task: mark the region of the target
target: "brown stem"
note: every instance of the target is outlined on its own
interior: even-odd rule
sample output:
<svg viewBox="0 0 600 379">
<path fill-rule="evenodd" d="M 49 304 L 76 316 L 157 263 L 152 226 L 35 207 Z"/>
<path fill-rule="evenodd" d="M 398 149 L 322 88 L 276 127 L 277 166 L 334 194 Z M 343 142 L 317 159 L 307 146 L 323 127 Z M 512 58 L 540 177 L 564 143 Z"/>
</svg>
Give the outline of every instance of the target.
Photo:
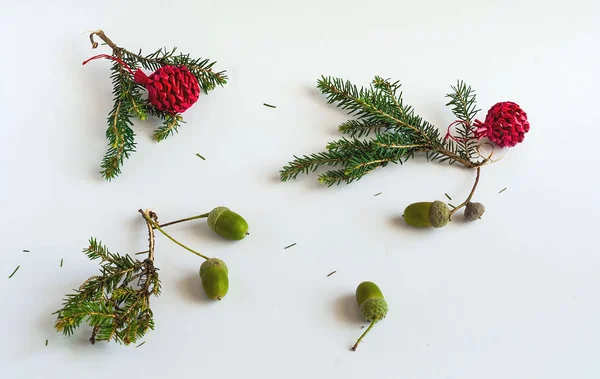
<svg viewBox="0 0 600 379">
<path fill-rule="evenodd" d="M 102 30 L 98 30 L 91 32 L 91 33 L 89 37 L 92 44 L 92 48 L 94 49 L 98 47 L 98 43 L 94 40 L 94 35 L 98 36 L 101 40 L 105 42 L 108 46 L 112 48 L 114 53 L 116 55 L 119 49 L 119 48 L 113 41 L 108 38 Z"/>
<path fill-rule="evenodd" d="M 179 223 L 185 222 L 208 217 L 209 213 L 204 213 L 206 214 L 203 214 L 195 216 L 177 220 L 159 225 L 161 228 L 167 226 L 173 225 Z"/>
<path fill-rule="evenodd" d="M 470 193 L 465 201 L 451 211 L 450 210 L 449 218 L 451 218 L 454 213 L 461 208 L 465 206 L 469 203 L 473 196 L 479 181 L 480 177 L 480 169 L 479 165 L 476 169 L 477 172 L 475 181 Z"/>
<path fill-rule="evenodd" d="M 152 211 L 145 211 L 139 208 L 138 212 L 141 213 L 147 225 L 149 237 L 148 259 L 152 262 L 154 261 L 155 238 L 153 225 L 152 221 L 157 220 L 157 214 Z"/>
<path fill-rule="evenodd" d="M 89 340 L 92 345 L 95 344 L 96 340 L 96 335 L 98 331 L 100 328 L 99 326 L 95 326 L 93 329 L 92 334 Z"/>
</svg>

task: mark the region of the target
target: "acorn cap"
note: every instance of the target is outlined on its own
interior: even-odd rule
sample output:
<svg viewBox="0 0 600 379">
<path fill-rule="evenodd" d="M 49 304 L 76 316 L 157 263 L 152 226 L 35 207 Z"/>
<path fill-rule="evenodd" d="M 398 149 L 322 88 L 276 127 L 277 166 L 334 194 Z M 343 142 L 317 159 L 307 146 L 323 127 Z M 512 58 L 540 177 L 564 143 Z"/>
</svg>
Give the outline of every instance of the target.
<svg viewBox="0 0 600 379">
<path fill-rule="evenodd" d="M 448 223 L 450 211 L 445 202 L 439 201 L 434 201 L 431 205 L 429 217 L 430 217 L 430 221 L 432 226 L 436 228 L 440 228 L 444 226 Z"/>
<path fill-rule="evenodd" d="M 466 205 L 464 213 L 464 216 L 467 222 L 471 222 L 476 220 L 480 218 L 483 214 L 485 212 L 485 208 L 483 204 L 476 202 L 471 202 Z"/>
<path fill-rule="evenodd" d="M 370 322 L 376 319 L 382 319 L 386 317 L 388 310 L 388 305 L 384 298 L 369 298 L 363 302 L 360 308 L 361 313 L 365 319 Z"/>
<path fill-rule="evenodd" d="M 205 260 L 200 267 L 199 273 L 201 278 L 205 272 L 209 269 L 216 267 L 222 268 L 225 272 L 227 275 L 228 273 L 228 268 L 224 261 L 221 260 L 217 258 L 210 258 L 206 260 Z"/>
<path fill-rule="evenodd" d="M 222 206 L 220 206 L 215 208 L 209 213 L 207 222 L 208 222 L 209 227 L 214 231 L 216 227 L 217 222 L 220 217 L 224 212 L 229 210 L 229 208 Z"/>
</svg>

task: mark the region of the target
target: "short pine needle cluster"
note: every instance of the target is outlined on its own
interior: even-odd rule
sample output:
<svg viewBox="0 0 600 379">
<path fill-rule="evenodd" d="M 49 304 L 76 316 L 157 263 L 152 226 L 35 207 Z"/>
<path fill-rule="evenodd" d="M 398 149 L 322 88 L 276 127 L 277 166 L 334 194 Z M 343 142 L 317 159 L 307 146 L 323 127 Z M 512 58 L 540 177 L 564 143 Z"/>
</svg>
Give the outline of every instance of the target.
<svg viewBox="0 0 600 379">
<path fill-rule="evenodd" d="M 135 133 L 132 128 L 134 117 L 145 121 L 149 115 L 157 117 L 162 121 L 161 126 L 156 129 L 153 134 L 156 141 L 162 141 L 177 131 L 184 122 L 181 115 L 174 115 L 154 108 L 144 96 L 145 92 L 144 87 L 134 82 L 133 77 L 119 63 L 115 62 L 111 69 L 114 105 L 108 116 L 106 135 L 109 142 L 109 148 L 101 164 L 101 175 L 107 180 L 112 180 L 120 174 L 124 160 L 129 158 L 130 154 L 135 151 Z M 142 54 L 141 49 L 137 54 L 116 45 L 101 31 L 92 32 L 90 37 L 93 48 L 98 45 L 92 38 L 96 35 L 112 48 L 114 57 L 118 58 L 130 66 L 133 71 L 140 68 L 153 72 L 163 66 L 168 65 L 186 66 L 191 73 L 196 77 L 203 92 L 207 93 L 227 83 L 227 77 L 224 71 L 212 71 L 216 62 L 212 62 L 208 59 L 191 58 L 189 54 L 178 53 L 176 48 L 169 50 L 162 48 L 151 54 L 147 55 Z"/>
<path fill-rule="evenodd" d="M 157 270 L 150 258 L 143 261 L 135 260 L 128 255 L 123 256 L 109 251 L 106 246 L 92 238 L 84 252 L 91 260 L 100 259 L 100 275 L 89 277 L 75 292 L 66 296 L 63 304 L 63 308 L 56 312 L 58 316 L 54 327 L 66 335 L 70 335 L 85 321 L 92 329 L 91 343 L 98 341 L 109 341 L 113 340 L 119 343 L 129 344 L 144 336 L 147 331 L 154 328 L 153 314 L 150 305 L 150 296 L 158 296 L 160 292 L 160 282 Z"/>
<path fill-rule="evenodd" d="M 452 87 L 453 93 L 447 95 L 450 99 L 449 105 L 460 123 L 455 130 L 459 138 L 451 139 L 443 137 L 438 129 L 415 113 L 412 107 L 404 103 L 399 82 L 392 82 L 377 75 L 369 87 L 359 89 L 351 83 L 338 78 L 322 77 L 318 82 L 318 88 L 327 97 L 328 103 L 333 103 L 355 117 L 339 125 L 339 131 L 345 136 L 328 144 L 325 151 L 297 157 L 280 171 L 280 177 L 283 182 L 294 179 L 300 174 L 308 174 L 322 167 L 331 168 L 319 176 L 319 181 L 328 186 L 356 181 L 375 169 L 386 166 L 390 163 L 401 164 L 421 153 L 430 161 L 448 162 L 452 164 L 457 162 L 468 168 L 480 167 L 488 161 L 479 154 L 479 144 L 473 133 L 474 118 L 477 113 L 475 92 L 471 88 L 461 81 Z"/>
</svg>

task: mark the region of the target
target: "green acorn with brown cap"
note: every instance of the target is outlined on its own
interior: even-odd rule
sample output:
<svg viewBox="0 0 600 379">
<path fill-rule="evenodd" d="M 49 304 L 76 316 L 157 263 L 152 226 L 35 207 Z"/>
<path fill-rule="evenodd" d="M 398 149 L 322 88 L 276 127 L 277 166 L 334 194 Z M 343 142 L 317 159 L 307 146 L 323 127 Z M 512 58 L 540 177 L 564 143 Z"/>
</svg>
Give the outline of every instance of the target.
<svg viewBox="0 0 600 379">
<path fill-rule="evenodd" d="M 163 224 L 160 226 L 166 226 L 198 219 L 207 218 L 208 226 L 215 232 L 226 239 L 233 240 L 239 240 L 244 239 L 248 234 L 248 224 L 244 218 L 238 214 L 232 211 L 227 207 L 219 206 L 207 213 L 178 220 Z"/>
<path fill-rule="evenodd" d="M 435 201 L 431 202 L 419 202 L 411 204 L 405 208 L 403 217 L 407 224 L 416 227 L 424 228 L 429 227 L 439 228 L 443 227 L 448 223 L 450 215 L 450 211 L 446 203 L 439 201 Z"/>
<path fill-rule="evenodd" d="M 384 298 L 382 293 L 378 286 L 372 282 L 366 281 L 361 283 L 360 283 L 356 290 L 356 299 L 361 313 L 365 319 L 371 323 L 367 329 L 356 342 L 352 348 L 354 352 L 362 340 L 377 322 L 386 317 L 388 310 L 388 305 Z"/>
<path fill-rule="evenodd" d="M 244 238 L 248 235 L 248 225 L 245 219 L 238 214 L 223 206 L 220 206 L 213 209 L 208 215 L 208 224 L 210 228 L 218 234 L 227 239 L 234 240 L 240 240 Z"/>
</svg>

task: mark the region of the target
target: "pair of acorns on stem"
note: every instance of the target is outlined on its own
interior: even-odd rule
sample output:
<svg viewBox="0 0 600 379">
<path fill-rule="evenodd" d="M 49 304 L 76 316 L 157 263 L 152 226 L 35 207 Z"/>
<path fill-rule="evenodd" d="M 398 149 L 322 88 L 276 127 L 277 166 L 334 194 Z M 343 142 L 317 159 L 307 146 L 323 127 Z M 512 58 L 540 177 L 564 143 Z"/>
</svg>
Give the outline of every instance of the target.
<svg viewBox="0 0 600 379">
<path fill-rule="evenodd" d="M 452 213 L 446 204 L 441 201 L 435 201 L 433 202 L 419 202 L 411 204 L 406 207 L 403 216 L 407 224 L 416 227 L 424 228 L 429 227 L 440 228 L 445 226 L 450 220 Z M 475 221 L 481 217 L 485 211 L 483 204 L 476 202 L 468 202 L 465 206 L 464 217 L 467 222 Z"/>
<path fill-rule="evenodd" d="M 240 240 L 244 238 L 248 235 L 248 225 L 243 217 L 226 207 L 221 206 L 215 208 L 210 212 L 205 214 L 156 226 L 162 233 L 168 236 L 162 229 L 162 227 L 178 223 L 201 218 L 207 218 L 207 222 L 210 228 L 218 234 L 223 237 L 230 240 Z M 205 260 L 200 267 L 199 273 L 201 280 L 203 289 L 208 298 L 215 300 L 220 300 L 227 294 L 229 286 L 228 271 L 227 265 L 221 259 L 215 258 L 210 258 L 194 251 L 191 251 Z"/>
</svg>

